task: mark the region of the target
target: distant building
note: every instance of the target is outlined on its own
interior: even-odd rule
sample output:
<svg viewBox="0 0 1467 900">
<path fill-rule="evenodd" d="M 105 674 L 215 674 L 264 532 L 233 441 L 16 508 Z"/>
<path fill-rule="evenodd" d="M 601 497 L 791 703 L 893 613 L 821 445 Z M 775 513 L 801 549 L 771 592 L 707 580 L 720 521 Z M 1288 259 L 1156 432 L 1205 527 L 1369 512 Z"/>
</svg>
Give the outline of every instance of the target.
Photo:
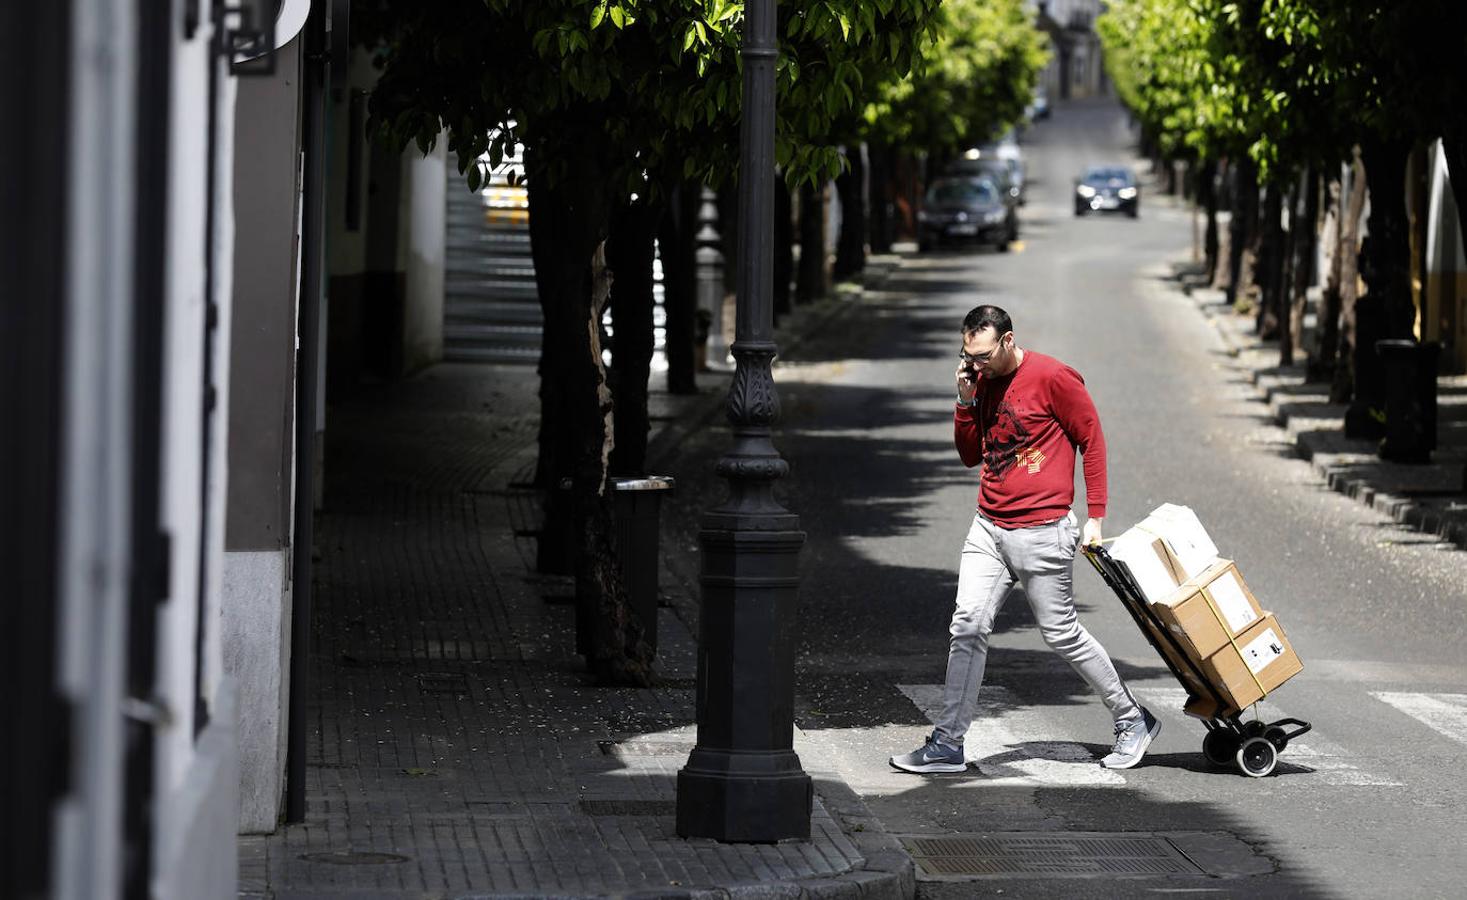
<svg viewBox="0 0 1467 900">
<path fill-rule="evenodd" d="M 1050 40 L 1051 60 L 1040 76 L 1040 83 L 1054 100 L 1090 97 L 1107 93 L 1108 86 L 1102 63 L 1101 44 L 1094 28 L 1095 21 L 1104 9 L 1104 0 L 1031 0 L 1037 27 L 1044 31 Z"/>
</svg>

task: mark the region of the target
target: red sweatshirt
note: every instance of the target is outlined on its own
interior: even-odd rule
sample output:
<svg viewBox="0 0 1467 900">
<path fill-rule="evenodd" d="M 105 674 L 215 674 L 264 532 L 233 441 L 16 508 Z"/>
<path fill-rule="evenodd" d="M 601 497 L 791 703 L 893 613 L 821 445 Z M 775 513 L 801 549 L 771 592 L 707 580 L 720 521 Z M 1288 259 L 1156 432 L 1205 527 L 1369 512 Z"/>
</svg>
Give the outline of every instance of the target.
<svg viewBox="0 0 1467 900">
<path fill-rule="evenodd" d="M 1014 528 L 1051 522 L 1065 516 L 1072 507 L 1076 448 L 1082 453 L 1089 517 L 1103 518 L 1107 504 L 1106 449 L 1098 414 L 1078 372 L 1053 358 L 1026 349 L 1020 366 L 1006 377 L 978 380 L 974 407 L 958 404 L 955 413 L 955 442 L 962 461 L 970 468 L 983 462 L 978 503 L 983 514 L 1001 527 Z"/>
</svg>

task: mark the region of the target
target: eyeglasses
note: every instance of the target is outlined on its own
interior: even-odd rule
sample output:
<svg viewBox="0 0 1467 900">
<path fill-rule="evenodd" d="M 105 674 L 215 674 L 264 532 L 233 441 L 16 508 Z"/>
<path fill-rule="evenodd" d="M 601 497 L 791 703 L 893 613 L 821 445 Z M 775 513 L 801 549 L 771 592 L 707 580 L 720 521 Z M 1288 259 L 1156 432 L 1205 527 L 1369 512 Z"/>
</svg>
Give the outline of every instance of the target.
<svg viewBox="0 0 1467 900">
<path fill-rule="evenodd" d="M 970 354 L 965 351 L 960 351 L 959 356 L 964 363 L 981 365 L 989 362 L 993 355 L 999 348 L 996 347 L 992 350 L 978 354 Z"/>
</svg>

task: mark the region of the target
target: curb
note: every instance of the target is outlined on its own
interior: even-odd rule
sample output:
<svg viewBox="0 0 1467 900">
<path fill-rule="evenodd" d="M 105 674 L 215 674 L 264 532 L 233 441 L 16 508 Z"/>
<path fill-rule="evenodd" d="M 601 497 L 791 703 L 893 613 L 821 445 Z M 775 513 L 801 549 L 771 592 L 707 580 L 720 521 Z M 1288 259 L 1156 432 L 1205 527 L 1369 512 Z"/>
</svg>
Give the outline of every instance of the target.
<svg viewBox="0 0 1467 900">
<path fill-rule="evenodd" d="M 1414 499 L 1379 488 L 1369 477 L 1359 475 L 1350 464 L 1331 462 L 1324 458 L 1332 454 L 1320 440 L 1303 431 L 1296 431 L 1292 439 L 1293 448 L 1298 457 L 1308 462 L 1328 488 L 1386 516 L 1399 524 L 1467 550 L 1467 514 L 1453 515 L 1423 504 Z M 1178 289 L 1191 300 L 1217 333 L 1228 355 L 1242 362 L 1244 352 L 1249 349 L 1219 305 L 1199 297 L 1184 278 L 1178 278 Z M 1260 393 L 1258 399 L 1267 406 L 1270 416 L 1276 425 L 1289 432 L 1291 420 L 1278 401 L 1276 390 L 1265 385 L 1259 369 L 1245 363 L 1240 367 L 1248 381 Z M 1360 453 L 1374 455 L 1369 442 L 1361 440 Z"/>
</svg>

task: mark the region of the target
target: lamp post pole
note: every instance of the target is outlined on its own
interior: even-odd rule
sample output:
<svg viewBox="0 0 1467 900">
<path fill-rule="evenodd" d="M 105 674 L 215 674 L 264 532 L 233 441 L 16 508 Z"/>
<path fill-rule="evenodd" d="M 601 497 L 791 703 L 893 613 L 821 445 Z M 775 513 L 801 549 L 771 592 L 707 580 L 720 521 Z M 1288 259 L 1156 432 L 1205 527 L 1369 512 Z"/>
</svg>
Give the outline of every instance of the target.
<svg viewBox="0 0 1467 900">
<path fill-rule="evenodd" d="M 705 837 L 728 842 L 772 842 L 788 838 L 808 839 L 813 787 L 793 748 L 793 677 L 799 552 L 805 539 L 797 516 L 776 502 L 772 485 L 789 470 L 771 442 L 771 428 L 780 410 L 770 367 L 776 354 L 772 326 L 775 16 L 775 0 L 750 0 L 745 4 L 739 214 L 737 329 L 732 351 L 737 365 L 726 406 L 734 441 L 715 469 L 730 484 L 727 501 L 704 515 L 700 536 L 702 597 L 697 678 L 697 743 L 677 780 L 677 832 L 684 837 Z"/>
</svg>

